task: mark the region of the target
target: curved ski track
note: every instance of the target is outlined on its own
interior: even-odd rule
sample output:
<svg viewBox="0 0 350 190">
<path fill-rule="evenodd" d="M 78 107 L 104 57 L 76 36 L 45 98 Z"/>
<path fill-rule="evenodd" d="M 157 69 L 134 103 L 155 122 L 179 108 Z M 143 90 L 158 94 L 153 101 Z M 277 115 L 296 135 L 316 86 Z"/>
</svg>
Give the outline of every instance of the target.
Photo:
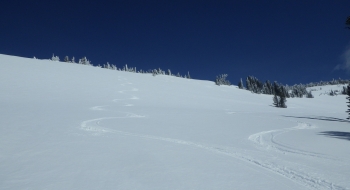
<svg viewBox="0 0 350 190">
<path fill-rule="evenodd" d="M 345 190 L 346 188 L 339 186 L 328 181 L 291 168 L 266 161 L 259 160 L 248 155 L 247 151 L 233 147 L 223 147 L 214 145 L 210 145 L 178 139 L 155 136 L 143 134 L 139 134 L 105 128 L 100 126 L 100 122 L 103 120 L 133 118 L 144 118 L 145 116 L 127 112 L 120 112 L 125 114 L 124 116 L 116 117 L 105 117 L 88 120 L 82 122 L 80 128 L 81 130 L 97 133 L 112 133 L 122 135 L 163 141 L 203 149 L 218 154 L 229 156 L 259 167 L 284 177 L 306 188 L 319 190 L 324 189 Z M 256 144 L 266 148 L 267 149 L 273 149 L 285 153 L 293 153 L 308 156 L 322 158 L 326 158 L 322 155 L 317 153 L 309 152 L 292 148 L 279 143 L 275 139 L 275 137 L 281 134 L 294 130 L 307 129 L 311 129 L 316 128 L 309 124 L 298 122 L 298 126 L 279 130 L 264 131 L 249 136 L 248 139 Z M 132 97 L 125 99 L 114 99 L 113 102 L 117 102 L 128 100 L 135 100 L 140 99 L 136 96 L 130 95 Z M 95 106 L 89 109 L 98 111 L 105 110 L 102 108 L 108 106 Z M 130 90 L 120 90 L 119 93 L 132 92 L 137 92 L 138 88 L 133 88 Z M 262 138 L 266 135 L 271 135 L 269 144 Z M 120 85 L 125 86 L 133 83 L 124 83 Z M 123 106 L 132 105 L 127 103 Z"/>
<path fill-rule="evenodd" d="M 269 150 L 271 149 L 279 152 L 284 154 L 289 153 L 299 154 L 299 155 L 315 157 L 320 158 L 324 158 L 331 159 L 333 158 L 329 158 L 324 155 L 317 153 L 306 151 L 305 151 L 290 147 L 281 143 L 276 140 L 276 137 L 282 134 L 295 130 L 315 129 L 316 127 L 310 124 L 302 122 L 298 122 L 297 121 L 298 125 L 294 127 L 275 130 L 265 131 L 260 132 L 249 136 L 248 139 L 261 147 L 262 147 Z M 263 140 L 266 136 L 271 137 L 267 140 Z"/>
</svg>

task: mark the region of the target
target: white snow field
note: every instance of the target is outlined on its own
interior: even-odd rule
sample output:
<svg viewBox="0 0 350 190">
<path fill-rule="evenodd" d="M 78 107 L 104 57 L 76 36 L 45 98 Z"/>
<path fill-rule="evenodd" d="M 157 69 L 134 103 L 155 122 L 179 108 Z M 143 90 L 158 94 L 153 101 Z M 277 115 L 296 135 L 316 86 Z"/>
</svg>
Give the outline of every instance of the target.
<svg viewBox="0 0 350 190">
<path fill-rule="evenodd" d="M 0 54 L 0 189 L 48 189 L 52 190 L 73 189 L 201 189 L 260 189 L 291 189 L 350 189 L 350 124 L 347 119 L 346 95 L 330 96 L 321 94 L 330 89 L 341 89 L 342 86 L 312 87 L 315 98 L 288 98 L 287 109 L 272 107 L 272 95 L 260 95 L 239 89 L 235 86 L 216 86 L 214 82 L 179 78 L 175 77 L 117 71 L 76 64 L 24 58 Z"/>
</svg>

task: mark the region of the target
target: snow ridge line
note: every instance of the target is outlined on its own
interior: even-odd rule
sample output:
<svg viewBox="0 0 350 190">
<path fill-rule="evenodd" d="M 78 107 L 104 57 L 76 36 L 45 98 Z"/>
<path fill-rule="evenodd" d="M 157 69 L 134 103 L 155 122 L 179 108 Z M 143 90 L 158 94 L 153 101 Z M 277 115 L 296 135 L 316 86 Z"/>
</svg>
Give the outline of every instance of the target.
<svg viewBox="0 0 350 190">
<path fill-rule="evenodd" d="M 320 190 L 324 189 L 345 190 L 346 188 L 339 186 L 320 178 L 316 178 L 309 175 L 305 173 L 293 170 L 293 169 L 282 166 L 276 164 L 270 163 L 255 159 L 247 155 L 241 153 L 238 149 L 233 151 L 226 148 L 222 148 L 217 146 L 212 146 L 194 142 L 177 139 L 162 137 L 155 136 L 142 134 L 137 134 L 123 131 L 115 130 L 104 128 L 99 125 L 101 120 L 110 119 L 133 118 L 141 118 L 146 116 L 143 116 L 131 113 L 127 113 L 127 115 L 123 117 L 112 117 L 100 118 L 84 121 L 81 125 L 81 129 L 91 132 L 105 133 L 107 132 L 122 135 L 150 139 L 157 140 L 189 146 L 206 150 L 216 153 L 232 157 L 256 166 L 260 167 L 269 171 L 277 174 L 307 188 Z M 94 122 L 96 126 L 92 126 L 88 123 L 91 123 Z"/>
</svg>

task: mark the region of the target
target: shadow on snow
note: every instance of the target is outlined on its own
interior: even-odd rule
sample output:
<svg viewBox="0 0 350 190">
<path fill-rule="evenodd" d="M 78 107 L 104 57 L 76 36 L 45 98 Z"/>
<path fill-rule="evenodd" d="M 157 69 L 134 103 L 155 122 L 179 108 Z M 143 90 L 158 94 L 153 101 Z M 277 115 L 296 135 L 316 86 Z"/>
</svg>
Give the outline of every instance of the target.
<svg viewBox="0 0 350 190">
<path fill-rule="evenodd" d="M 350 132 L 331 131 L 330 131 L 324 131 L 319 133 L 319 135 L 321 135 L 329 137 L 341 139 L 345 140 L 349 140 L 350 142 Z M 283 117 L 301 118 L 308 119 L 321 120 L 326 121 L 330 121 L 341 122 L 350 123 L 350 121 L 348 120 L 337 118 L 331 117 L 319 116 L 307 117 L 289 116 L 283 115 Z"/>
<path fill-rule="evenodd" d="M 350 132 L 346 132 L 334 131 L 322 131 L 324 132 L 320 132 L 319 135 L 322 135 L 330 137 L 335 138 L 346 140 L 349 140 L 350 142 Z"/>
<path fill-rule="evenodd" d="M 319 116 L 311 117 L 305 117 L 291 116 L 287 116 L 283 115 L 283 117 L 286 117 L 299 118 L 312 119 L 317 120 L 332 121 L 341 122 L 345 122 L 350 123 L 350 121 L 348 120 L 338 118 L 330 117 Z"/>
</svg>

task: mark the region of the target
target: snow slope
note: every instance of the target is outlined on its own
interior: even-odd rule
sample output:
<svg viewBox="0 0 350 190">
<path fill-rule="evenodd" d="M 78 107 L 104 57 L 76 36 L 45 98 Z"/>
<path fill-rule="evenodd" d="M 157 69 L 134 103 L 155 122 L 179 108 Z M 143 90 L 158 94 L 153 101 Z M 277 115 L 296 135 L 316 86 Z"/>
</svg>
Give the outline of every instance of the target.
<svg viewBox="0 0 350 190">
<path fill-rule="evenodd" d="M 235 86 L 217 86 L 211 81 L 190 80 L 168 76 L 157 76 L 109 70 L 89 66 L 0 55 L 0 189 L 350 189 L 350 128 L 347 120 L 345 95 L 332 96 L 321 94 L 330 89 L 341 89 L 341 86 L 312 87 L 318 90 L 313 92 L 315 99 L 300 98 L 288 99 L 286 109 L 272 107 L 272 96 L 252 94 Z"/>
</svg>

